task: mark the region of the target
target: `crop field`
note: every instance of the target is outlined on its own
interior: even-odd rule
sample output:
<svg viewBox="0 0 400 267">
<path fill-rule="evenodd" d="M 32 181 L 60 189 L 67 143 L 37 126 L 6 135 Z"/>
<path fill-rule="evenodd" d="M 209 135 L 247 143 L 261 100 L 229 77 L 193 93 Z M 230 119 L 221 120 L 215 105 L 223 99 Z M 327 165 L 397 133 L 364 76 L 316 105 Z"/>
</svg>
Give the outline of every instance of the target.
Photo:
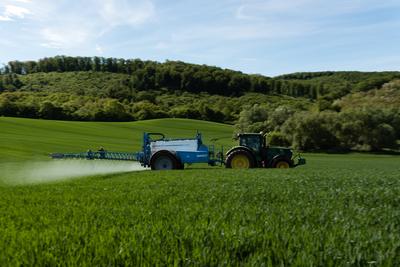
<svg viewBox="0 0 400 267">
<path fill-rule="evenodd" d="M 353 154 L 344 155 L 306 154 L 307 165 L 287 170 L 270 169 L 232 170 L 219 167 L 191 166 L 184 170 L 155 172 L 147 170 L 97 174 L 71 179 L 27 180 L 21 179 L 19 171 L 35 165 L 32 161 L 48 164 L 46 154 L 57 151 L 84 151 L 89 147 L 103 146 L 110 150 L 125 151 L 140 150 L 142 131 L 158 131 L 176 137 L 192 137 L 197 129 L 203 133 L 205 144 L 211 144 L 211 138 L 219 138 L 219 144 L 229 146 L 235 143 L 231 140 L 232 128 L 226 125 L 187 120 L 159 120 L 129 123 L 89 123 L 44 121 L 8 118 L 0 118 L 0 266 L 43 266 L 62 265 L 111 266 L 117 265 L 240 266 L 400 266 L 400 157 L 387 155 Z M 67 165 L 80 168 L 93 163 L 83 160 L 81 165 Z"/>
</svg>

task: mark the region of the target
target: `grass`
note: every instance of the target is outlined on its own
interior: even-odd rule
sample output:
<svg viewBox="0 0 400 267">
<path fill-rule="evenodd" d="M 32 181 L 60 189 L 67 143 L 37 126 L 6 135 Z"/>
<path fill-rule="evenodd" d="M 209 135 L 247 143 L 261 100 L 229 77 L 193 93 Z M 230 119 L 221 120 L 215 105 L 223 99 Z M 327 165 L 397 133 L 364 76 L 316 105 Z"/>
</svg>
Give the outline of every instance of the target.
<svg viewBox="0 0 400 267">
<path fill-rule="evenodd" d="M 134 122 L 113 123 L 105 122 L 78 122 L 39 120 L 15 118 L 0 117 L 0 162 L 35 160 L 40 160 L 47 159 L 50 152 L 84 152 L 89 148 L 96 149 L 100 146 L 104 146 L 107 150 L 112 151 L 131 152 L 141 150 L 143 132 L 160 132 L 166 134 L 167 137 L 195 137 L 197 129 L 204 135 L 203 141 L 207 144 L 212 144 L 229 146 L 233 145 L 232 138 L 233 127 L 229 125 L 195 120 L 175 119 L 162 119 Z M 212 138 L 220 138 L 215 142 L 210 141 Z"/>
<path fill-rule="evenodd" d="M 400 158 L 395 156 L 359 154 L 339 155 L 307 154 L 308 164 L 295 169 L 286 170 L 260 169 L 237 171 L 222 168 L 198 169 L 191 168 L 181 171 L 152 172 L 148 171 L 93 176 L 68 181 L 14 186 L 0 185 L 0 261 L 4 266 L 35 265 L 145 265 L 236 266 L 240 265 L 259 266 L 400 266 Z M 132 127 L 152 127 L 152 131 L 168 131 L 172 134 L 192 135 L 188 125 L 203 126 L 206 132 L 224 135 L 228 126 L 181 120 L 162 120 L 128 124 L 66 123 L 65 133 L 61 133 L 63 122 L 16 120 L 18 127 L 14 129 L 35 128 L 37 132 L 49 137 L 42 145 L 25 150 L 22 145 L 12 158 L 21 163 L 30 158 L 30 152 L 44 159 L 46 149 L 53 148 L 52 132 L 65 136 L 70 137 L 71 143 L 65 144 L 65 149 L 79 149 L 84 146 L 83 135 L 98 126 L 97 139 L 116 149 L 125 147 L 123 143 L 111 144 Z M 10 128 L 14 119 L 6 118 L 8 124 L 1 124 Z M 131 144 L 135 149 L 136 141 L 129 140 L 126 144 Z M 35 140 L 32 129 L 31 138 Z M 181 129 L 172 129 L 175 125 Z"/>
</svg>

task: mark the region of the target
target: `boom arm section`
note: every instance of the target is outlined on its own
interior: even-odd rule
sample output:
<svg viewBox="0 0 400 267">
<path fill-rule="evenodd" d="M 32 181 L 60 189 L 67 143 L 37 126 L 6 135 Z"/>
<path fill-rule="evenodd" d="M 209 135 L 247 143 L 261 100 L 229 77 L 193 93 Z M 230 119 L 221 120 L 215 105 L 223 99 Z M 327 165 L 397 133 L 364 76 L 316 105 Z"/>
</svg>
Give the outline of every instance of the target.
<svg viewBox="0 0 400 267">
<path fill-rule="evenodd" d="M 73 153 L 54 153 L 50 154 L 50 157 L 54 159 L 87 159 L 92 160 L 96 159 L 109 160 L 113 160 L 134 161 L 140 161 L 140 152 L 137 153 L 121 152 L 95 151 L 97 152 L 87 151 L 89 152 Z"/>
</svg>

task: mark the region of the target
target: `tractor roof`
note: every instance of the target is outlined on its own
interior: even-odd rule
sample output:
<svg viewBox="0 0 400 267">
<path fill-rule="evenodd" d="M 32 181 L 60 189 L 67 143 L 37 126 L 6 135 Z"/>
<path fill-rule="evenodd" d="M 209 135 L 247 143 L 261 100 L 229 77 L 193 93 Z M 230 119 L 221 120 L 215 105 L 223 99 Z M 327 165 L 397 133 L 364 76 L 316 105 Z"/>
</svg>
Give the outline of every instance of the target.
<svg viewBox="0 0 400 267">
<path fill-rule="evenodd" d="M 242 136 L 263 136 L 263 134 L 261 133 L 240 133 L 236 135 L 239 137 Z"/>
</svg>

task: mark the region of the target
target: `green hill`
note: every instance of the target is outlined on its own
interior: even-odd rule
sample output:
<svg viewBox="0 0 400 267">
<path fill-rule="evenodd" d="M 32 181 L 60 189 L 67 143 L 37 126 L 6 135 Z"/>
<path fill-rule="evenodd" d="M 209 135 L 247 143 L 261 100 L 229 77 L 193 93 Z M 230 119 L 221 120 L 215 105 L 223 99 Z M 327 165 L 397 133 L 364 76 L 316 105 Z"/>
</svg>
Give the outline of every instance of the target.
<svg viewBox="0 0 400 267">
<path fill-rule="evenodd" d="M 237 71 L 210 66 L 185 63 L 178 61 L 167 61 L 163 63 L 150 61 L 103 58 L 57 56 L 36 61 L 19 62 L 14 61 L 0 69 L 0 116 L 79 121 L 139 121 L 164 118 L 183 118 L 217 122 L 235 125 L 235 131 L 270 132 L 272 145 L 292 146 L 299 150 L 372 151 L 398 149 L 398 142 L 400 135 L 398 102 L 400 103 L 399 84 L 400 72 L 392 71 L 380 72 L 334 71 L 316 72 L 302 72 L 272 77 L 244 73 Z"/>
<path fill-rule="evenodd" d="M 386 109 L 390 108 L 397 109 L 400 107 L 400 80 L 395 80 L 385 84 L 381 88 L 377 89 L 373 89 L 365 92 L 357 92 L 349 94 L 342 98 L 335 101 L 334 105 L 339 106 L 342 110 L 363 109 L 372 107 L 377 108 Z"/>
<path fill-rule="evenodd" d="M 47 159 L 50 152 L 76 152 L 85 151 L 89 148 L 96 149 L 101 145 L 110 151 L 132 152 L 141 150 L 143 132 L 160 132 L 166 134 L 167 137 L 194 137 L 197 130 L 201 132 L 205 143 L 229 146 L 232 145 L 232 136 L 233 130 L 232 126 L 223 124 L 202 121 L 183 119 L 162 119 L 134 122 L 107 123 L 103 122 L 72 122 L 0 117 L 0 162 L 35 160 L 40 160 Z M 219 138 L 215 143 L 210 141 L 214 138 Z"/>
<path fill-rule="evenodd" d="M 400 78 L 400 72 L 380 72 L 332 71 L 308 73 L 303 72 L 271 77 L 261 75 L 247 74 L 237 71 L 210 66 L 193 64 L 177 61 L 167 61 L 163 63 L 148 61 L 110 58 L 57 56 L 36 61 L 12 61 L 0 70 L 0 115 L 52 119 L 103 121 L 127 121 L 170 117 L 197 119 L 228 123 L 236 123 L 240 112 L 255 104 L 267 104 L 270 111 L 284 105 L 293 107 L 298 110 L 318 110 L 335 109 L 333 102 L 351 93 L 381 88 L 384 84 Z"/>
<path fill-rule="evenodd" d="M 180 88 L 156 85 L 143 87 L 137 84 L 137 77 L 131 74 L 106 72 L 81 71 L 77 72 L 65 72 L 35 73 L 23 75 L 9 74 L 0 75 L 0 115 L 7 116 L 88 121 L 124 121 L 150 119 L 170 117 L 198 119 L 218 122 L 235 123 L 239 114 L 248 105 L 267 103 L 273 108 L 283 105 L 289 105 L 301 109 L 307 109 L 313 101 L 304 97 L 296 97 L 278 93 L 269 93 L 249 88 L 237 94 L 225 88 L 222 93 L 204 86 L 197 90 L 192 90 L 191 85 Z M 231 82 L 227 78 L 223 86 Z"/>
</svg>

